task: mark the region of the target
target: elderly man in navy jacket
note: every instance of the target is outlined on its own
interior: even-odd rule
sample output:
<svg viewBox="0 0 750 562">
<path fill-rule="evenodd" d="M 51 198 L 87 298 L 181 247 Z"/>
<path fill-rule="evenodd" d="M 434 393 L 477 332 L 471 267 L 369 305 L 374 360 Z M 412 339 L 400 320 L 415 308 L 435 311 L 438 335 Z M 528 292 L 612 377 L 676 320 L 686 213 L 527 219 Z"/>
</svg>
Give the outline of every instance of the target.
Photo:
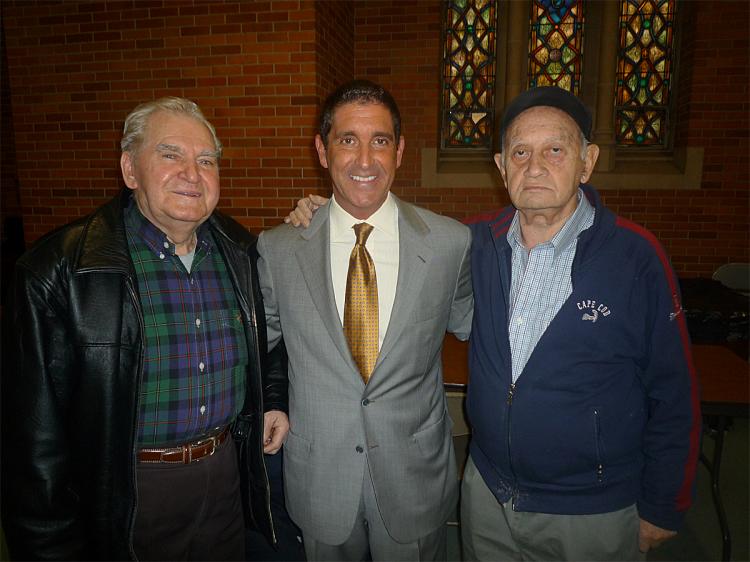
<svg viewBox="0 0 750 562">
<path fill-rule="evenodd" d="M 692 500 L 700 434 L 699 398 L 677 283 L 665 252 L 650 232 L 608 211 L 588 182 L 600 149 L 591 142 L 591 116 L 578 98 L 559 88 L 549 87 L 527 90 L 509 104 L 501 124 L 502 153 L 494 156 L 513 205 L 473 221 L 472 267 L 475 303 L 470 352 L 470 380 L 467 407 L 474 434 L 464 480 L 461 509 L 463 540 L 467 560 L 632 560 L 675 534 Z"/>
</svg>

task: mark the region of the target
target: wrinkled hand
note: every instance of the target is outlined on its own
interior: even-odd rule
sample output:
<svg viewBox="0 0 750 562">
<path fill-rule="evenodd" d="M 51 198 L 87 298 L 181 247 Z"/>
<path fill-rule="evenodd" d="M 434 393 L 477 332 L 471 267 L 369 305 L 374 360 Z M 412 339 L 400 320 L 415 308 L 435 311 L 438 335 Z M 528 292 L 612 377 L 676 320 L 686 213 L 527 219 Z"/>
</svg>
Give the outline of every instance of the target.
<svg viewBox="0 0 750 562">
<path fill-rule="evenodd" d="M 328 199 L 317 195 L 311 194 L 306 197 L 299 200 L 295 209 L 290 212 L 284 219 L 284 223 L 291 224 L 295 227 L 308 227 L 312 218 L 314 212 L 320 207 L 327 203 Z"/>
<path fill-rule="evenodd" d="M 645 553 L 652 549 L 657 547 L 663 543 L 664 541 L 677 535 L 677 532 L 658 527 L 640 518 L 639 541 L 639 549 L 641 553 Z"/>
<path fill-rule="evenodd" d="M 290 427 L 289 421 L 286 413 L 279 410 L 272 410 L 264 413 L 263 441 L 264 453 L 269 454 L 275 454 L 279 451 L 285 440 Z"/>
</svg>

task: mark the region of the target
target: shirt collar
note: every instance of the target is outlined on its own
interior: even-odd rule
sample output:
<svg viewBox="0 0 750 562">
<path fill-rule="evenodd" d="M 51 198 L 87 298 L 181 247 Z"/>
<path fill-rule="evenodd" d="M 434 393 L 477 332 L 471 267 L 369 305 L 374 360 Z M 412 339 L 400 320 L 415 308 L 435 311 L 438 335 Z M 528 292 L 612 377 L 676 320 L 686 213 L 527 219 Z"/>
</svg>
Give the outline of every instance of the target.
<svg viewBox="0 0 750 562">
<path fill-rule="evenodd" d="M 587 227 L 590 223 L 595 211 L 593 206 L 589 203 L 587 197 L 584 196 L 583 191 L 579 188 L 577 194 L 578 203 L 575 211 L 567 220 L 563 226 L 548 243 L 552 245 L 554 249 L 554 257 L 558 257 L 560 253 L 570 246 Z M 524 249 L 521 238 L 519 213 L 516 211 L 506 236 L 508 242 L 512 247 L 516 246 Z"/>
<path fill-rule="evenodd" d="M 365 220 L 358 219 L 352 216 L 339 205 L 334 197 L 331 198 L 330 212 L 330 236 L 332 242 L 352 241 L 354 237 L 352 226 L 362 222 L 367 222 L 388 239 L 396 239 L 398 230 L 398 209 L 392 194 L 388 192 L 386 200 L 377 211 Z"/>
<path fill-rule="evenodd" d="M 176 248 L 175 244 L 168 240 L 167 235 L 147 219 L 141 212 L 137 205 L 133 196 L 131 196 L 130 200 L 124 211 L 124 218 L 127 230 L 141 238 L 150 249 L 157 254 L 165 251 L 171 255 L 176 255 Z M 205 222 L 199 226 L 197 233 L 197 242 L 195 250 L 196 255 L 199 247 L 203 247 L 207 251 L 211 249 L 210 236 L 207 236 L 208 232 L 208 224 Z"/>
</svg>

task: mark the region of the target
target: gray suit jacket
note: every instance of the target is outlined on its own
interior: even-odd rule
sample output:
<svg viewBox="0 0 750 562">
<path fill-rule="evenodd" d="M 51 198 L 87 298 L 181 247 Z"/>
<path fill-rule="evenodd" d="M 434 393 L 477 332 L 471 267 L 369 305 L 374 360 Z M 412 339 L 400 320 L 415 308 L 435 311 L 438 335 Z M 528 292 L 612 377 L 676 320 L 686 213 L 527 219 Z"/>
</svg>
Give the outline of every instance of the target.
<svg viewBox="0 0 750 562">
<path fill-rule="evenodd" d="M 305 534 L 328 544 L 340 544 L 350 535 L 359 504 L 365 472 L 369 468 L 382 518 L 393 539 L 408 543 L 435 530 L 446 521 L 457 500 L 457 474 L 442 379 L 441 349 L 446 329 L 464 340 L 469 336 L 473 306 L 470 271 L 470 231 L 458 222 L 395 199 L 399 212 L 399 268 L 395 298 L 387 333 L 369 383 L 364 385 L 350 352 L 336 307 L 330 271 L 328 205 L 317 211 L 308 230 L 282 225 L 262 234 L 259 241 L 259 270 L 271 346 L 283 334 L 289 355 L 289 401 L 291 430 L 285 445 L 284 471 L 288 511 Z"/>
</svg>

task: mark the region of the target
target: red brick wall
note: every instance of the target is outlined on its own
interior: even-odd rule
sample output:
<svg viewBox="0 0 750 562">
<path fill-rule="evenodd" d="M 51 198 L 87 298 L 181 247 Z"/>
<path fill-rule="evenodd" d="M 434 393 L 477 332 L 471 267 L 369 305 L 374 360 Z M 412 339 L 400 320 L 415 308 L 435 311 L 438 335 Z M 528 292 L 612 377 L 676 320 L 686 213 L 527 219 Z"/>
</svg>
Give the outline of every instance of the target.
<svg viewBox="0 0 750 562">
<path fill-rule="evenodd" d="M 330 0 L 315 3 L 317 40 L 316 39 L 317 71 L 317 91 L 321 104 L 330 92 L 343 83 L 354 78 L 354 6 L 351 1 L 341 0 Z M 324 184 L 327 188 L 329 182 L 325 180 Z"/>
<path fill-rule="evenodd" d="M 224 2 L 185 2 L 177 0 L 89 2 L 33 2 L 22 0 L 2 2 L 3 27 L 6 35 L 22 205 L 24 209 L 27 237 L 32 240 L 52 228 L 92 210 L 119 190 L 118 142 L 124 117 L 137 103 L 164 95 L 177 95 L 195 99 L 215 126 L 226 148 L 221 170 L 223 193 L 221 206 L 254 231 L 273 225 L 298 197 L 319 185 L 318 166 L 313 157 L 310 138 L 317 108 L 314 1 Z"/>
<path fill-rule="evenodd" d="M 222 165 L 223 207 L 254 231 L 277 223 L 297 198 L 310 191 L 327 192 L 328 176 L 320 169 L 312 146 L 319 101 L 333 86 L 355 75 L 380 81 L 393 92 L 401 108 L 407 149 L 393 190 L 406 199 L 458 218 L 508 203 L 503 189 L 426 189 L 421 186 L 420 148 L 437 146 L 440 55 L 440 2 L 384 0 L 316 2 L 312 0 L 237 1 L 117 0 L 106 2 L 39 2 L 4 0 L 1 4 L 7 52 L 21 198 L 28 240 L 93 209 L 120 189 L 117 142 L 124 117 L 139 102 L 166 94 L 195 98 L 215 124 L 226 148 Z M 682 42 L 683 63 L 677 88 L 680 144 L 705 147 L 703 189 L 694 191 L 604 191 L 604 199 L 616 211 L 651 228 L 669 250 L 679 274 L 708 276 L 718 265 L 731 261 L 748 261 L 748 27 L 750 8 L 745 1 L 689 2 Z M 7 161 L 3 142 L 3 168 Z"/>
<path fill-rule="evenodd" d="M 0 215 L 4 229 L 5 217 L 21 213 L 20 202 L 20 194 L 18 186 L 14 131 L 12 119 L 12 106 L 10 102 L 10 89 L 8 79 L 8 73 L 7 60 L 4 37 L 0 37 L 1 45 L 0 66 L 0 123 L 2 127 L 0 131 L 0 146 L 2 150 L 1 157 L 2 165 L 0 169 L 0 184 L 2 188 L 0 192 Z M 6 234 L 3 230 L 3 241 Z"/>
</svg>

